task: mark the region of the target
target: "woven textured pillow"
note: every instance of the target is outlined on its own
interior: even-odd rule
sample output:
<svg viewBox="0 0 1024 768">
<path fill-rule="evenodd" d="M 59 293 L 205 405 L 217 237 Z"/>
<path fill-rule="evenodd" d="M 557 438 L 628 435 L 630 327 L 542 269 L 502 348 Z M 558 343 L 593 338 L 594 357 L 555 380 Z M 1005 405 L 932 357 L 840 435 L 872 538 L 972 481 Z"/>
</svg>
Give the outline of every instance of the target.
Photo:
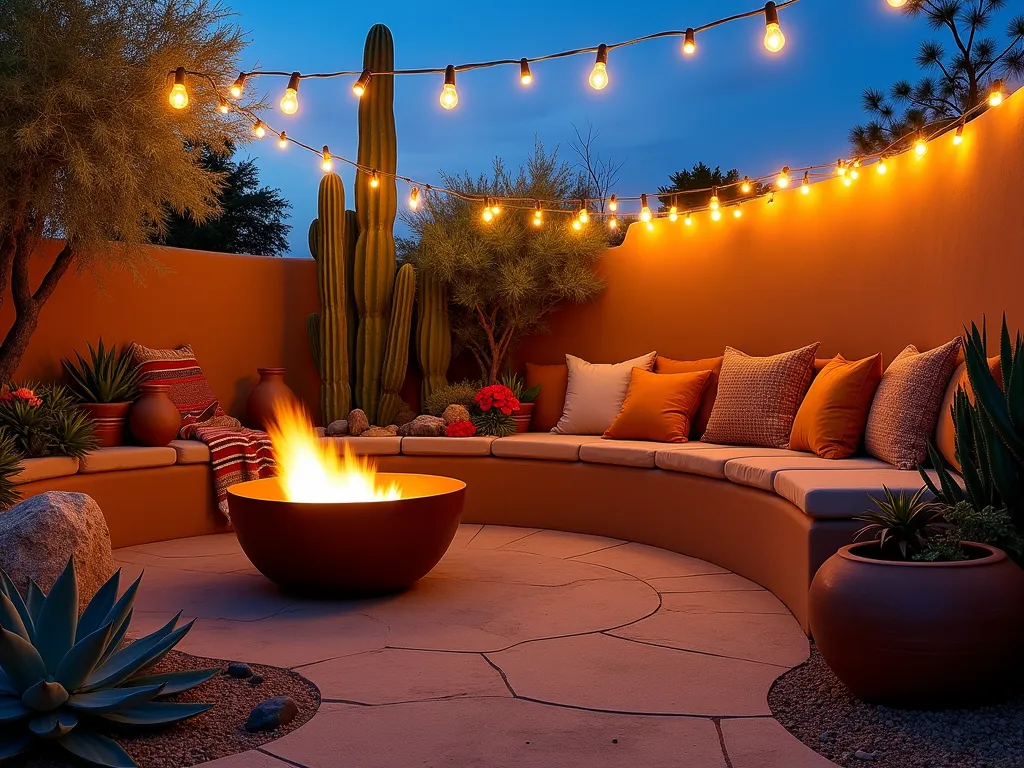
<svg viewBox="0 0 1024 768">
<path fill-rule="evenodd" d="M 727 346 L 719 378 L 718 391 L 709 424 L 701 440 L 714 443 L 784 448 L 788 447 L 794 419 L 812 378 L 815 355 L 819 342 L 800 349 L 768 357 L 753 357 Z"/>
<path fill-rule="evenodd" d="M 620 412 L 631 378 L 633 367 L 649 371 L 653 368 L 656 352 L 651 353 L 617 364 L 593 364 L 572 355 L 566 355 L 568 378 L 564 409 L 558 423 L 551 431 L 557 434 L 592 435 L 603 435 Z"/>
<path fill-rule="evenodd" d="M 865 446 L 868 453 L 901 469 L 913 469 L 926 459 L 928 442 L 935 429 L 943 397 L 957 363 L 961 345 L 959 337 L 940 347 L 920 354 L 913 344 L 905 348 L 893 361 L 883 375 L 875 395 L 868 418 L 865 435 Z"/>
<path fill-rule="evenodd" d="M 166 384 L 169 388 L 168 395 L 186 421 L 194 421 L 212 410 L 214 419 L 229 418 L 211 389 L 190 345 L 184 345 L 175 349 L 151 349 L 136 343 L 131 347 L 134 362 L 142 368 L 142 381 Z"/>
</svg>

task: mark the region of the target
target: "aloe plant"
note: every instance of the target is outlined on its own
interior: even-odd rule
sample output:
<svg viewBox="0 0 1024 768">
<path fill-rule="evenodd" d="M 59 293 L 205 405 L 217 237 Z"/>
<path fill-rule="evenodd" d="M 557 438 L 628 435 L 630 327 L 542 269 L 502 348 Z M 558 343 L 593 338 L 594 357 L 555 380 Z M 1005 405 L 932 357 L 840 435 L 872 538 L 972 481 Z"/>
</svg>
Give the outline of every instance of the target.
<svg viewBox="0 0 1024 768">
<path fill-rule="evenodd" d="M 0 569 L 0 725 L 0 763 L 15 757 L 48 740 L 89 764 L 113 768 L 137 766 L 130 756 L 113 740 L 95 731 L 93 726 L 104 723 L 122 726 L 152 726 L 179 722 L 209 709 L 213 705 L 161 701 L 165 697 L 192 689 L 217 674 L 217 669 L 145 674 L 145 670 L 163 658 L 189 631 L 193 622 L 177 627 L 180 613 L 155 632 L 121 648 L 130 623 L 141 575 L 118 600 L 120 570 L 97 591 L 79 619 L 79 601 L 73 557 L 47 595 L 30 579 L 24 600 L 6 572 Z"/>
<path fill-rule="evenodd" d="M 923 488 L 909 498 L 903 490 L 897 495 L 883 485 L 884 498 L 870 497 L 877 508 L 853 519 L 867 524 L 856 533 L 855 540 L 870 534 L 884 553 L 896 548 L 902 560 L 907 560 L 923 550 L 929 538 L 943 532 L 948 527 L 942 519 L 942 506 L 935 502 L 922 499 L 927 490 Z"/>
<path fill-rule="evenodd" d="M 76 351 L 77 364 L 63 357 L 61 363 L 73 392 L 85 403 L 117 403 L 133 401 L 137 396 L 142 373 L 139 367 L 133 360 L 130 346 L 123 347 L 119 352 L 116 345 L 106 348 L 101 336 L 96 349 L 89 343 L 89 359 L 85 358 Z"/>
</svg>

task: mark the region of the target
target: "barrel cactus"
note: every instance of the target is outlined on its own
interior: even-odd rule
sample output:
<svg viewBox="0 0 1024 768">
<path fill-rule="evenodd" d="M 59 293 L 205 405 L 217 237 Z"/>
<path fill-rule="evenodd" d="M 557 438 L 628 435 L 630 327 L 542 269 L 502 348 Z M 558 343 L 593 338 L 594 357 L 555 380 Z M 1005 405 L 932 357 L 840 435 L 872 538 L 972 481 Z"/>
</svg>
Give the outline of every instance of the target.
<svg viewBox="0 0 1024 768">
<path fill-rule="evenodd" d="M 186 635 L 193 623 L 176 628 L 180 613 L 160 629 L 121 649 L 122 641 L 128 628 L 141 576 L 117 600 L 120 570 L 99 589 L 79 618 L 79 601 L 73 558 L 46 595 L 30 580 L 24 600 L 7 574 L 0 569 L 0 721 L 4 727 L 0 737 L 0 762 L 24 754 L 43 741 L 52 742 L 78 758 L 95 765 L 117 768 L 137 765 L 115 741 L 90 729 L 95 722 L 124 726 L 156 726 L 182 721 L 208 709 L 213 705 L 160 701 L 164 697 L 190 690 L 219 673 L 217 669 L 145 674 L 145 670 L 159 661 Z"/>
<path fill-rule="evenodd" d="M 421 402 L 426 403 L 434 393 L 448 386 L 448 382 L 446 376 L 451 356 L 451 332 L 448 311 L 447 293 L 443 282 L 434 275 L 421 271 L 419 275 L 417 323 L 417 351 L 422 377 Z"/>
<path fill-rule="evenodd" d="M 404 264 L 397 273 L 392 301 L 391 314 L 381 379 L 381 398 L 378 411 L 378 421 L 382 424 L 391 424 L 397 414 L 402 402 L 399 394 L 407 373 L 414 298 L 415 294 L 415 276 L 414 267 L 410 264 Z"/>
</svg>

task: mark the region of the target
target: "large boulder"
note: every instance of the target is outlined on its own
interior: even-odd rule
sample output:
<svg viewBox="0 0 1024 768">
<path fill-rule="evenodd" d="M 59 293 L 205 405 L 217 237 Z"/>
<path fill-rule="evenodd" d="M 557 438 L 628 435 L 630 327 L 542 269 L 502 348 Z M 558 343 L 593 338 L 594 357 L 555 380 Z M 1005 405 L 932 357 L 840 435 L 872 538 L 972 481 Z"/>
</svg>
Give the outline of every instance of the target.
<svg viewBox="0 0 1024 768">
<path fill-rule="evenodd" d="M 74 554 L 80 605 L 84 607 L 103 583 L 109 579 L 115 569 L 108 527 L 100 507 L 90 496 L 80 493 L 49 491 L 27 499 L 0 514 L 0 564 L 24 595 L 30 577 L 46 593 Z"/>
</svg>

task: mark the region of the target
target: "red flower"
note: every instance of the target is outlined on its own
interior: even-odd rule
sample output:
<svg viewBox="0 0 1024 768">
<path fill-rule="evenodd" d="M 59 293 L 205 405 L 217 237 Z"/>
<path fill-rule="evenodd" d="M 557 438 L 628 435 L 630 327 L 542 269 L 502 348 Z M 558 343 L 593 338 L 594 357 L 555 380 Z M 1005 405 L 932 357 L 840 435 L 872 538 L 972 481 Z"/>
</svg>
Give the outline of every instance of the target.
<svg viewBox="0 0 1024 768">
<path fill-rule="evenodd" d="M 446 426 L 445 433 L 447 437 L 469 437 L 475 435 L 476 429 L 471 421 L 455 421 Z"/>
<path fill-rule="evenodd" d="M 9 393 L 4 399 L 16 398 L 27 402 L 32 407 L 37 407 L 42 404 L 42 400 L 36 396 L 33 390 L 27 388 L 21 387 Z"/>
<path fill-rule="evenodd" d="M 475 401 L 482 411 L 488 411 L 493 407 L 499 409 L 504 415 L 509 415 L 520 410 L 520 402 L 509 388 L 499 384 L 495 384 L 482 388 L 475 397 Z"/>
</svg>

